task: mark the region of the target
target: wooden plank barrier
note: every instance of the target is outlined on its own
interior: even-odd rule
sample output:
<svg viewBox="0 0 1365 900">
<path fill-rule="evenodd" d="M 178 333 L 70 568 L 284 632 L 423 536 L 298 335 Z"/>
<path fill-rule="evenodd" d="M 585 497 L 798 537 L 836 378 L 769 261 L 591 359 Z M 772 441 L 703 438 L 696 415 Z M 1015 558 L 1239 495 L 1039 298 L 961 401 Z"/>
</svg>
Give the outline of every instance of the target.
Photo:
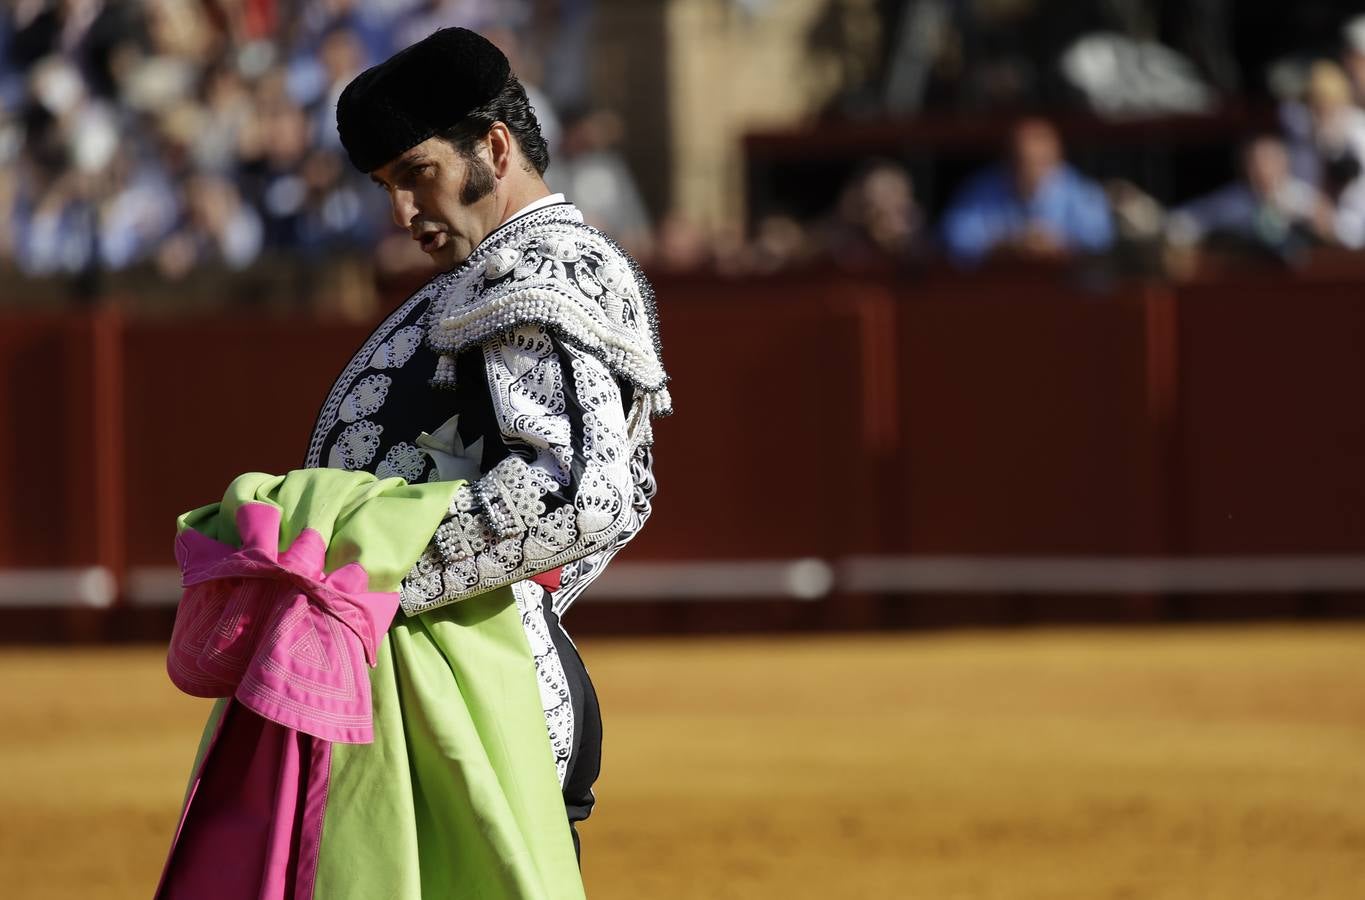
<svg viewBox="0 0 1365 900">
<path fill-rule="evenodd" d="M 834 555 L 877 540 L 875 481 L 867 463 L 895 411 L 887 409 L 882 394 L 895 381 L 884 349 L 878 354 L 876 344 L 891 335 L 890 296 L 877 284 L 843 284 L 806 280 L 661 282 L 662 332 L 676 414 L 657 423 L 656 473 L 660 492 L 653 519 L 629 552 L 631 558 L 781 558 Z"/>
<path fill-rule="evenodd" d="M 125 524 L 131 565 L 169 565 L 175 516 L 187 509 L 216 500 L 233 477 L 245 471 L 283 472 L 303 465 L 311 425 L 336 376 L 370 332 L 369 326 L 329 325 L 304 319 L 238 318 L 130 321 L 124 333 L 127 518 Z"/>
<path fill-rule="evenodd" d="M 964 285 L 905 285 L 897 298 L 902 440 L 897 470 L 903 477 L 892 486 L 901 523 L 893 549 L 901 553 L 1125 555 L 1163 551 L 1162 432 L 1147 393 L 1155 388 L 1148 365 L 1161 365 L 1163 355 L 1149 355 L 1149 293 L 1140 289 L 1098 296 L 1067 291 L 1053 284 L 995 283 L 979 279 Z"/>
<path fill-rule="evenodd" d="M 97 471 L 101 454 L 115 452 L 97 427 L 96 382 L 104 373 L 97 372 L 96 317 L 77 313 L 45 314 L 9 313 L 0 318 L 0 420 L 4 425 L 5 439 L 0 442 L 0 469 L 6 473 L 0 516 L 0 567 L 92 566 L 104 562 L 95 507 L 102 497 Z"/>
<path fill-rule="evenodd" d="M 1365 427 L 1356 394 L 1365 379 L 1365 309 L 1352 278 L 1320 279 L 1309 288 L 1289 278 L 1120 288 L 1101 295 L 1066 286 L 1051 275 L 867 276 L 821 272 L 738 280 L 659 278 L 663 338 L 677 414 L 656 424 L 659 497 L 651 524 L 602 582 L 600 597 L 576 615 L 589 630 L 668 630 L 732 626 L 863 627 L 922 621 L 1007 621 L 1096 616 L 1098 593 L 1127 618 L 1198 614 L 1200 607 L 1169 597 L 1246 595 L 1263 582 L 1278 599 L 1263 612 L 1360 611 L 1365 575 Z M 175 514 L 219 496 L 228 479 L 245 470 L 285 471 L 302 463 L 309 427 L 332 381 L 370 327 L 242 317 L 125 320 L 111 310 L 0 317 L 0 418 L 7 426 L 0 461 L 10 475 L 0 510 L 0 605 L 109 607 L 118 595 L 152 605 L 175 597 L 171 542 Z M 695 602 L 724 597 L 727 582 L 748 607 Z M 1254 609 L 1227 598 L 1224 612 Z"/>
<path fill-rule="evenodd" d="M 1173 545 L 1188 554 L 1365 553 L 1365 408 L 1360 395 L 1365 382 L 1365 301 L 1359 279 L 1300 284 L 1283 278 L 1191 285 L 1180 291 L 1179 465 L 1172 491 L 1182 504 L 1174 521 Z"/>
</svg>

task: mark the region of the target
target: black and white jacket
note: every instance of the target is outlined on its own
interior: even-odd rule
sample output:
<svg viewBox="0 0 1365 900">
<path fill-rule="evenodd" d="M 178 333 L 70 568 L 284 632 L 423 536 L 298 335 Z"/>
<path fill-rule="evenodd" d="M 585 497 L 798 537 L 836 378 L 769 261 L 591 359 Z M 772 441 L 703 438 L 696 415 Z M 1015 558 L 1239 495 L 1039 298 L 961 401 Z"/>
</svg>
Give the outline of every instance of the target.
<svg viewBox="0 0 1365 900">
<path fill-rule="evenodd" d="M 552 606 L 561 614 L 648 518 L 654 486 L 651 470 L 652 418 L 672 411 L 659 351 L 657 319 L 650 287 L 631 259 L 601 233 L 583 224 L 581 213 L 568 202 L 538 204 L 500 226 L 458 268 L 437 276 L 399 307 L 369 338 L 336 381 L 315 424 L 306 463 L 373 472 L 410 481 L 464 479 L 447 518 L 402 586 L 402 607 L 410 616 L 563 566 Z"/>
</svg>

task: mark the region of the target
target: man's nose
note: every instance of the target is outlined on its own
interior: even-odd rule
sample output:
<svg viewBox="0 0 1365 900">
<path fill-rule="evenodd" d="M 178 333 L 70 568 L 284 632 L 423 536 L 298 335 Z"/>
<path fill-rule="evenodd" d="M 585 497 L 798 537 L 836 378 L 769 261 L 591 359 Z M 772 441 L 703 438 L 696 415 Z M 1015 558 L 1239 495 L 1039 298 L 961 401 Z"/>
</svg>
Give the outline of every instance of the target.
<svg viewBox="0 0 1365 900">
<path fill-rule="evenodd" d="M 412 192 L 401 190 L 393 190 L 390 195 L 392 217 L 396 225 L 402 229 L 407 230 L 418 212 Z"/>
</svg>

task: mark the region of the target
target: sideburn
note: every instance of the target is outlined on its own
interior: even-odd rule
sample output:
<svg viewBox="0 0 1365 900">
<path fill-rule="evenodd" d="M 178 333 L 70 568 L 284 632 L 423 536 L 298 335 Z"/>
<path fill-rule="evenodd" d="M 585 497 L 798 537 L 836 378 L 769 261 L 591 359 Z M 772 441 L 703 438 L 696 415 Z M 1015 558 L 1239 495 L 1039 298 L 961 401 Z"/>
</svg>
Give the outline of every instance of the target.
<svg viewBox="0 0 1365 900">
<path fill-rule="evenodd" d="M 471 205 L 492 193 L 495 187 L 495 179 L 490 167 L 478 156 L 471 154 L 465 156 L 467 162 L 466 178 L 460 192 L 460 201 L 465 205 Z"/>
</svg>

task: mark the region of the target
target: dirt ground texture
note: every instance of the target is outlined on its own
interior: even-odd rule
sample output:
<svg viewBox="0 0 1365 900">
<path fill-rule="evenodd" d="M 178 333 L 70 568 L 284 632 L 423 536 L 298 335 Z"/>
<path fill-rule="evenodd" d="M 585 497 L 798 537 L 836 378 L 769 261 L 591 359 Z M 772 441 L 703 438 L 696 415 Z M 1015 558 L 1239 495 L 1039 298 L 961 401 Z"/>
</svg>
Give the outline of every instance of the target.
<svg viewBox="0 0 1365 900">
<path fill-rule="evenodd" d="M 585 878 L 592 898 L 931 898 L 935 900 L 1191 900 L 1285 898 L 1365 899 L 1365 625 L 1026 631 L 798 638 L 593 640 L 580 642 L 604 706 L 606 740 L 598 809 L 583 829 Z M 207 703 L 179 695 L 164 677 L 162 648 L 0 649 L 0 894 L 7 898 L 148 898 L 159 872 Z"/>
</svg>

